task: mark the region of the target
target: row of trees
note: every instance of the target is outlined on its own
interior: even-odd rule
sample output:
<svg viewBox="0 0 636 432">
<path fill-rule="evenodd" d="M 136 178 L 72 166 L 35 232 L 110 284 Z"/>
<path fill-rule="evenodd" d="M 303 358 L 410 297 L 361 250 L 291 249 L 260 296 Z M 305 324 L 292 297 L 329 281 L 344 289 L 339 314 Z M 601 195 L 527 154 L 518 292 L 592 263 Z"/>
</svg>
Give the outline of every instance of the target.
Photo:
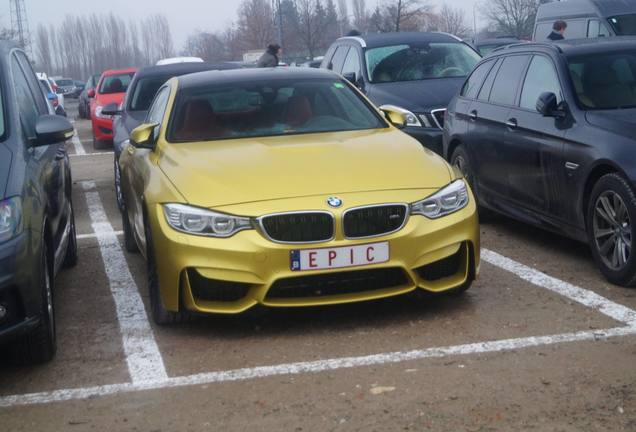
<svg viewBox="0 0 636 432">
<path fill-rule="evenodd" d="M 282 39 L 286 58 L 297 60 L 314 57 L 323 53 L 332 42 L 352 29 L 365 33 L 401 31 L 443 31 L 465 38 L 474 36 L 464 11 L 447 4 L 438 9 L 426 0 L 373 0 L 374 8 L 369 8 L 365 0 L 240 0 L 235 23 L 220 31 L 212 32 L 197 30 L 188 37 L 180 54 L 197 56 L 209 61 L 240 60 L 246 51 L 263 49 L 267 44 Z M 33 53 L 39 68 L 57 75 L 81 77 L 109 68 L 154 64 L 158 59 L 172 56 L 176 54 L 168 21 L 164 15 L 154 15 L 140 21 L 134 21 L 111 15 L 68 16 L 58 25 L 38 26 L 35 36 Z M 538 5 L 548 0 L 482 0 L 480 12 L 491 24 L 481 32 L 485 35 L 512 35 L 522 38 L 531 36 Z"/>
<path fill-rule="evenodd" d="M 111 13 L 110 15 L 73 16 L 68 15 L 60 25 L 38 26 L 35 34 L 34 59 L 39 69 L 47 71 L 51 74 L 82 78 L 105 69 L 153 64 L 159 59 L 173 56 L 175 52 L 170 27 L 164 15 L 153 15 L 138 22 L 125 20 Z"/>
</svg>

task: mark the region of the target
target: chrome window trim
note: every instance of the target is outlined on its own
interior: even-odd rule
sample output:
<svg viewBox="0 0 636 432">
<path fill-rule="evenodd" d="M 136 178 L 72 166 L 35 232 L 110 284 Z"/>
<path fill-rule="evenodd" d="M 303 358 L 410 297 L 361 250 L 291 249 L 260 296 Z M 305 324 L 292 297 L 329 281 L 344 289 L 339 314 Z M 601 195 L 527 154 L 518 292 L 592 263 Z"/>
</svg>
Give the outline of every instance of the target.
<svg viewBox="0 0 636 432">
<path fill-rule="evenodd" d="M 272 213 L 261 216 L 255 219 L 258 230 L 266 239 L 278 244 L 296 245 L 309 244 L 317 244 L 330 242 L 336 238 L 336 219 L 333 213 L 323 210 L 309 210 L 307 211 L 296 211 Z M 263 220 L 270 217 L 290 215 L 317 214 L 325 214 L 331 217 L 332 223 L 332 236 L 328 239 L 313 241 L 290 242 L 273 239 L 267 232 L 263 224 Z"/>
<path fill-rule="evenodd" d="M 362 48 L 366 48 L 368 46 L 367 45 L 364 39 L 360 37 L 356 36 L 346 36 L 338 39 L 338 41 L 344 41 L 351 40 L 356 41 L 360 44 Z"/>
<path fill-rule="evenodd" d="M 448 110 L 445 108 L 438 108 L 440 109 L 435 109 L 430 111 L 431 115 L 432 118 L 438 128 L 442 130 L 444 129 L 439 122 L 436 116 L 435 117 L 435 113 L 440 112 L 445 112 Z"/>
<path fill-rule="evenodd" d="M 382 204 L 377 204 L 354 207 L 346 209 L 342 214 L 342 229 L 344 238 L 348 240 L 355 240 L 377 238 L 387 236 L 393 234 L 402 230 L 407 223 L 410 218 L 410 205 L 406 203 L 384 203 Z M 403 222 L 400 227 L 392 231 L 380 234 L 370 236 L 354 237 L 348 237 L 345 232 L 345 217 L 349 212 L 363 209 L 370 208 L 386 207 L 387 206 L 404 206 L 406 211 L 405 212 L 405 216 Z"/>
</svg>

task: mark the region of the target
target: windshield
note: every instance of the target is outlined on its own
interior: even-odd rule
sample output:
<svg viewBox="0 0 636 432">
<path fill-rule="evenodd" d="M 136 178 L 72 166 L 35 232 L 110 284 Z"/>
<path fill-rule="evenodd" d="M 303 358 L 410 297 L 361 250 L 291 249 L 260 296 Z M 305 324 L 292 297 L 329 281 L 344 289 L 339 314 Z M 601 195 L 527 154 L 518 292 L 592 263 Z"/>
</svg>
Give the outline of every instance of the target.
<svg viewBox="0 0 636 432">
<path fill-rule="evenodd" d="M 636 35 L 636 14 L 628 14 L 626 15 L 622 15 L 609 18 L 609 21 L 617 36 Z"/>
<path fill-rule="evenodd" d="M 386 126 L 377 113 L 366 103 L 343 81 L 331 79 L 289 80 L 230 84 L 215 86 L 213 82 L 204 87 L 183 90 L 179 96 L 172 114 L 170 140 L 182 142 L 287 135 L 382 128 Z"/>
<path fill-rule="evenodd" d="M 133 93 L 129 103 L 128 109 L 131 111 L 147 111 L 149 108 L 158 90 L 170 77 L 170 75 L 166 76 L 148 78 L 144 78 L 138 81 L 134 88 L 131 90 Z"/>
<path fill-rule="evenodd" d="M 579 102 L 585 109 L 615 109 L 636 107 L 636 49 L 618 52 L 606 53 L 596 53 L 573 57 L 568 59 L 570 72 Z"/>
<path fill-rule="evenodd" d="M 73 80 L 67 79 L 60 79 L 56 81 L 59 86 L 73 86 L 74 84 Z"/>
<path fill-rule="evenodd" d="M 398 45 L 369 49 L 366 53 L 367 69 L 370 82 L 392 82 L 420 80 L 453 77 L 464 77 L 468 75 L 480 59 L 479 54 L 465 44 L 459 43 L 423 43 L 425 44 Z"/>
<path fill-rule="evenodd" d="M 131 73 L 106 76 L 103 79 L 100 86 L 99 93 L 104 94 L 126 93 L 127 88 L 131 81 L 134 74 L 132 71 Z"/>
</svg>

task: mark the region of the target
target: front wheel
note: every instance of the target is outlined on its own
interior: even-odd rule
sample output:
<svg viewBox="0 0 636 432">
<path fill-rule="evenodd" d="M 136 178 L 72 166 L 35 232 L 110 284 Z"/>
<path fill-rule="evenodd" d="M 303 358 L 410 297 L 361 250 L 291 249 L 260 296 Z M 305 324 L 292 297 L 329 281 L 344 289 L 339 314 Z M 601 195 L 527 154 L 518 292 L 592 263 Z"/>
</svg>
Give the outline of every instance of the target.
<svg viewBox="0 0 636 432">
<path fill-rule="evenodd" d="M 479 200 L 474 171 L 468 154 L 463 145 L 459 145 L 453 152 L 450 161 L 451 165 L 457 168 L 461 173 L 470 186 L 478 206 L 479 204 Z M 479 205 L 478 209 L 480 218 L 483 220 L 493 215 L 491 211 Z"/>
<path fill-rule="evenodd" d="M 14 343 L 11 349 L 11 357 L 14 363 L 21 365 L 31 365 L 43 363 L 50 361 L 54 357 L 56 350 L 56 336 L 55 317 L 53 295 L 53 281 L 52 270 L 48 254 L 48 247 L 44 239 L 43 242 L 40 260 L 41 270 L 39 287 L 41 296 L 41 301 L 39 321 L 36 327 L 28 334 Z"/>
<path fill-rule="evenodd" d="M 592 254 L 603 275 L 613 284 L 627 287 L 636 285 L 636 254 L 632 254 L 632 239 L 636 233 L 634 232 L 636 219 L 636 196 L 630 184 L 620 174 L 612 173 L 601 177 L 595 185 L 590 196 L 587 211 L 587 230 Z"/>
</svg>

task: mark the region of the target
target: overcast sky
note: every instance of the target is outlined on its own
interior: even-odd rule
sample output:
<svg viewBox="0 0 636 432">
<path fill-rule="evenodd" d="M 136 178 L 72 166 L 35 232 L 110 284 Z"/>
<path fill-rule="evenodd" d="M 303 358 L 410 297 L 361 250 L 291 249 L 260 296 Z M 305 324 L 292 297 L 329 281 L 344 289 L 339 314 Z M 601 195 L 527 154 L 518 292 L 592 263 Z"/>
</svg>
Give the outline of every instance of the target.
<svg viewBox="0 0 636 432">
<path fill-rule="evenodd" d="M 236 11 L 240 0 L 83 0 L 25 0 L 32 33 L 38 24 L 43 23 L 60 22 L 66 14 L 114 13 L 121 16 L 128 16 L 132 18 L 141 18 L 148 14 L 163 13 L 168 19 L 170 23 L 177 50 L 181 50 L 186 37 L 194 30 L 220 30 L 236 20 Z M 481 0 L 431 0 L 432 4 L 441 5 L 445 2 L 453 6 L 460 7 L 466 11 L 467 23 L 472 28 L 473 7 Z M 10 26 L 9 2 L 4 0 L 1 4 L 0 15 L 6 27 Z M 369 8 L 375 7 L 378 0 L 366 0 Z M 475 9 L 479 14 L 479 7 Z"/>
</svg>

